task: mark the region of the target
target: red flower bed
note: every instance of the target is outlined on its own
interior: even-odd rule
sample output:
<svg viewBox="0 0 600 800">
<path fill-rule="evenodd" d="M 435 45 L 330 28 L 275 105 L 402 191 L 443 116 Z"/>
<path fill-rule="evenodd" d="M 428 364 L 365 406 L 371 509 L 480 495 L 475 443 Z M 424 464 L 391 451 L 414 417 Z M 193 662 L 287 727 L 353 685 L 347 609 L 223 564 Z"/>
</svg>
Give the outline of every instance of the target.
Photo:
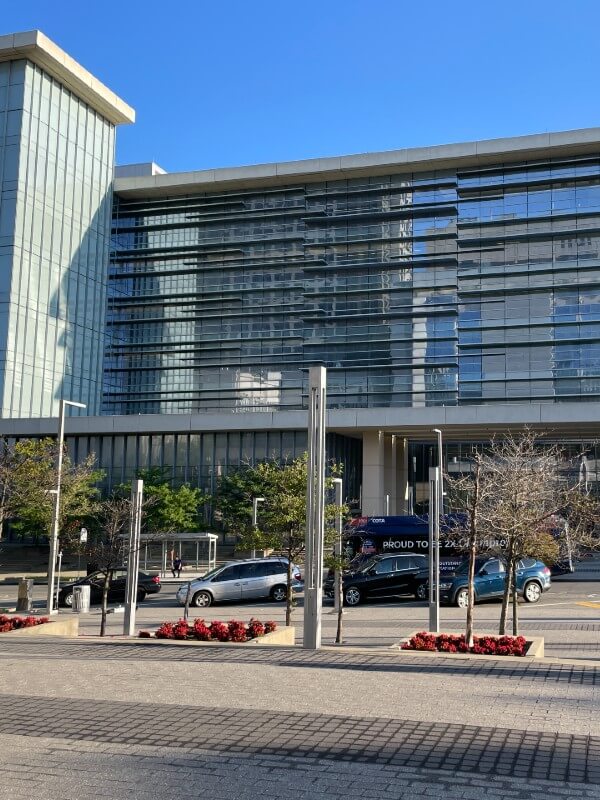
<svg viewBox="0 0 600 800">
<path fill-rule="evenodd" d="M 244 642 L 259 637 L 276 630 L 277 624 L 273 621 L 261 622 L 252 618 L 247 624 L 239 620 L 232 620 L 228 623 L 214 621 L 207 625 L 203 619 L 196 619 L 191 625 L 183 619 L 176 622 L 164 622 L 155 633 L 155 639 L 169 639 L 230 642 Z M 148 638 L 148 632 L 140 631 L 139 638 Z"/>
<path fill-rule="evenodd" d="M 32 627 L 49 622 L 49 617 L 36 617 L 32 616 L 22 617 L 10 617 L 6 615 L 0 615 L 0 633 L 8 632 L 19 629 Z"/>
<path fill-rule="evenodd" d="M 463 635 L 441 634 L 437 635 L 425 632 L 418 632 L 409 641 L 402 644 L 401 649 L 453 653 L 471 653 L 483 655 L 502 655 L 525 656 L 527 642 L 524 637 L 501 636 L 501 637 L 492 636 L 474 637 L 473 646 L 469 648 Z"/>
</svg>

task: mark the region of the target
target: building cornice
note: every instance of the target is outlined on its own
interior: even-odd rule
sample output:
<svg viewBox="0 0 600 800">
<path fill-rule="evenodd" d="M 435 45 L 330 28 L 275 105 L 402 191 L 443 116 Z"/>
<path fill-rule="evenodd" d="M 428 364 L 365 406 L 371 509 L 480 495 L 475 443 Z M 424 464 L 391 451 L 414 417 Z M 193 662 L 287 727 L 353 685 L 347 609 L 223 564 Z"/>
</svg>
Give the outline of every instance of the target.
<svg viewBox="0 0 600 800">
<path fill-rule="evenodd" d="M 133 123 L 135 119 L 135 111 L 113 92 L 47 37 L 38 30 L 24 32 L 0 36 L 0 61 L 9 61 L 26 58 L 37 65 L 75 95 L 113 124 Z"/>
<path fill-rule="evenodd" d="M 576 130 L 397 150 L 353 155 L 295 161 L 127 178 L 116 178 L 114 191 L 127 198 L 157 198 L 226 190 L 230 191 L 262 187 L 288 185 L 388 174 L 392 172 L 422 172 L 483 167 L 492 164 L 534 160 L 538 158 L 555 158 L 600 153 L 600 127 Z"/>
<path fill-rule="evenodd" d="M 521 429 L 525 426 L 545 432 L 549 436 L 594 440 L 600 438 L 600 402 L 567 402 L 563 403 L 536 403 L 410 408 L 333 409 L 327 411 L 327 430 L 357 437 L 367 431 L 380 431 L 409 438 L 430 439 L 434 428 L 442 428 L 447 439 L 485 439 L 504 431 Z M 307 411 L 243 412 L 225 411 L 193 414 L 77 416 L 67 417 L 65 430 L 68 435 L 133 435 L 188 434 L 208 432 L 307 430 Z M 0 419 L 0 437 L 56 436 L 57 418 L 32 419 Z"/>
</svg>

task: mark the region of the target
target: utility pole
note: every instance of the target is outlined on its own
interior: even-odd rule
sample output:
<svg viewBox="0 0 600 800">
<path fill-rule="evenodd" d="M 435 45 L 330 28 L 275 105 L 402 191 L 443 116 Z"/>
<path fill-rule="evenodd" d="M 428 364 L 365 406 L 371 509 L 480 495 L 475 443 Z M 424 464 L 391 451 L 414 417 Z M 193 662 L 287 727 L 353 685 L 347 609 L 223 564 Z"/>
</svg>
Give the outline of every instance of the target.
<svg viewBox="0 0 600 800">
<path fill-rule="evenodd" d="M 319 366 L 310 368 L 309 373 L 308 451 L 306 534 L 305 549 L 306 553 L 305 574 L 303 648 L 318 650 L 321 645 L 322 588 L 323 572 L 324 522 L 325 452 L 326 368 Z"/>
</svg>

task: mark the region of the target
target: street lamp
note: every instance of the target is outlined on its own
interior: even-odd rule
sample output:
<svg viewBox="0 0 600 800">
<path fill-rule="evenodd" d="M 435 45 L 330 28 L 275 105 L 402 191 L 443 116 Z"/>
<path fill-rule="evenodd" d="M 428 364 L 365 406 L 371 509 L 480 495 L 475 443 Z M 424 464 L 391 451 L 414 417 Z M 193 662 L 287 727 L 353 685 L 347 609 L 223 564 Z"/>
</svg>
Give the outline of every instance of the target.
<svg viewBox="0 0 600 800">
<path fill-rule="evenodd" d="M 252 501 L 253 505 L 252 516 L 252 522 L 253 532 L 257 529 L 257 525 L 258 504 L 266 502 L 264 497 L 254 497 Z M 256 551 L 253 547 L 252 554 L 252 558 L 256 558 Z"/>
<path fill-rule="evenodd" d="M 58 608 L 54 609 L 54 586 L 58 539 L 61 482 L 62 474 L 64 434 L 65 414 L 65 407 L 69 406 L 86 409 L 86 405 L 78 402 L 60 399 L 59 408 L 58 436 L 57 475 L 57 489 L 52 491 L 55 495 L 55 501 L 53 511 L 48 568 L 48 584 L 46 610 L 47 615 L 57 613 Z"/>
<path fill-rule="evenodd" d="M 441 517 L 444 509 L 443 500 L 442 432 L 439 428 L 432 431 L 437 434 L 438 452 L 438 466 L 429 470 L 429 532 L 430 554 L 429 575 L 430 579 L 429 594 L 429 631 L 439 633 L 439 594 L 440 572 L 439 558 Z"/>
</svg>

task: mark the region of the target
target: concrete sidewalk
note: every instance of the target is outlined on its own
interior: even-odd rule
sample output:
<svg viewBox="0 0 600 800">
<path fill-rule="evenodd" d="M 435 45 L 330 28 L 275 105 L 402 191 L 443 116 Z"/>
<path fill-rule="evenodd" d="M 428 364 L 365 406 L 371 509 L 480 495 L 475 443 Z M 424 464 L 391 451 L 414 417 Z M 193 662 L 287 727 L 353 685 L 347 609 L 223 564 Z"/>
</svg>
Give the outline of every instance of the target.
<svg viewBox="0 0 600 800">
<path fill-rule="evenodd" d="M 259 651 L 229 647 L 181 648 L 76 640 L 60 642 L 6 639 L 0 648 L 3 689 L 0 699 L 0 765 L 3 771 L 0 797 L 84 800 L 99 797 L 135 799 L 151 795 L 159 798 L 207 796 L 215 800 L 294 797 L 303 800 L 361 797 L 379 799 L 426 797 L 543 800 L 550 798 L 600 798 L 600 668 L 578 665 L 447 658 L 329 650 L 317 652 L 286 648 Z"/>
</svg>

